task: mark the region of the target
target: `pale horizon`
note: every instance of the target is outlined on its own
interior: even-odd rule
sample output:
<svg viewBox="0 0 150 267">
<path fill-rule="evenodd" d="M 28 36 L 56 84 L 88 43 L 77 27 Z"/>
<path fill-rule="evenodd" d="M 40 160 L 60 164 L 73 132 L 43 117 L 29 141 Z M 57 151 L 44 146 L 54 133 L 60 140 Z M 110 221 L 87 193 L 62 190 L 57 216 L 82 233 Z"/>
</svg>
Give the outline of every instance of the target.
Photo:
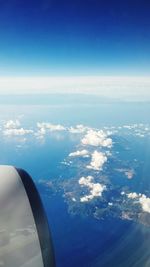
<svg viewBox="0 0 150 267">
<path fill-rule="evenodd" d="M 128 98 L 143 99 L 150 100 L 150 77 L 146 76 L 137 77 L 125 76 L 65 76 L 37 77 L 0 77 L 0 95 L 10 95 L 39 94 L 89 94 L 96 95 L 113 98 Z"/>
</svg>

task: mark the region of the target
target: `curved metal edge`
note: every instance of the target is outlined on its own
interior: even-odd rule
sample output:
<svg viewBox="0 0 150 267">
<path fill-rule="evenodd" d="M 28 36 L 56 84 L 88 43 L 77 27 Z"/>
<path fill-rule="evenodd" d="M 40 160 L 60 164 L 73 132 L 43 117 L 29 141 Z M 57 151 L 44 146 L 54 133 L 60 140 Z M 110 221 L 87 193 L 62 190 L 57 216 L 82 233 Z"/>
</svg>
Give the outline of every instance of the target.
<svg viewBox="0 0 150 267">
<path fill-rule="evenodd" d="M 22 169 L 15 168 L 19 175 L 25 188 L 25 190 L 29 199 L 33 215 L 39 238 L 44 267 L 56 267 L 54 252 L 51 235 L 47 219 L 40 196 L 32 179 L 27 172 Z"/>
</svg>

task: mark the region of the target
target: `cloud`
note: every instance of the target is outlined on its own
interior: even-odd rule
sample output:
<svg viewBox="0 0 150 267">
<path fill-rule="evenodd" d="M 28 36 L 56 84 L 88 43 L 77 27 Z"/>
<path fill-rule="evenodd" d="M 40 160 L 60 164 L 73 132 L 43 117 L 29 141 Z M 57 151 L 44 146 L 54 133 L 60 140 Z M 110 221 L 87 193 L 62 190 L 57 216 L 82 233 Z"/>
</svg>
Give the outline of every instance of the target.
<svg viewBox="0 0 150 267">
<path fill-rule="evenodd" d="M 45 137 L 43 136 L 47 134 L 46 133 L 50 132 L 63 131 L 67 129 L 62 125 L 58 124 L 54 124 L 46 122 L 37 122 L 38 131 L 35 134 L 35 135 L 38 139 L 42 139 Z"/>
<path fill-rule="evenodd" d="M 143 193 L 142 195 L 139 199 L 139 201 L 141 205 L 144 212 L 146 212 L 150 213 L 150 198 L 146 197 Z"/>
<path fill-rule="evenodd" d="M 63 126 L 59 124 L 53 124 L 45 122 L 39 123 L 41 122 L 37 122 L 37 126 L 42 134 L 45 134 L 46 132 L 46 130 L 53 131 L 63 131 L 67 129 Z"/>
<path fill-rule="evenodd" d="M 72 127 L 68 128 L 68 131 L 71 133 L 83 133 L 88 129 L 90 128 L 84 126 L 81 124 L 79 125 L 74 126 L 76 127 Z"/>
<path fill-rule="evenodd" d="M 108 134 L 102 130 L 98 131 L 92 130 L 92 129 L 88 131 L 86 135 L 82 138 L 81 143 L 84 145 L 98 146 L 110 148 L 112 147 L 112 139 L 110 138 L 108 138 Z"/>
<path fill-rule="evenodd" d="M 7 129 L 14 129 L 20 127 L 20 123 L 19 120 L 9 120 L 4 123 L 4 128 Z"/>
<path fill-rule="evenodd" d="M 134 170 L 127 170 L 126 172 L 125 170 L 125 175 L 126 175 L 128 179 L 132 179 L 135 173 Z"/>
<path fill-rule="evenodd" d="M 123 128 L 130 130 L 132 130 L 134 127 L 131 125 L 124 125 Z"/>
<path fill-rule="evenodd" d="M 139 198 L 139 195 L 137 193 L 133 192 L 134 193 L 129 193 L 128 192 L 127 197 L 131 199 L 135 199 Z"/>
<path fill-rule="evenodd" d="M 141 138 L 144 138 L 146 136 L 144 134 L 140 133 L 136 133 L 135 135 Z"/>
<path fill-rule="evenodd" d="M 87 202 L 93 199 L 93 198 L 102 196 L 103 191 L 106 190 L 106 186 L 99 183 L 95 183 L 93 182 L 93 178 L 92 176 L 88 176 L 86 177 L 81 177 L 78 182 L 81 186 L 85 186 L 89 188 L 90 190 L 90 194 L 84 196 L 80 198 L 80 202 Z"/>
<path fill-rule="evenodd" d="M 88 201 L 93 199 L 93 195 L 86 195 L 80 198 L 80 202 L 88 202 Z"/>
<path fill-rule="evenodd" d="M 130 135 L 131 134 L 136 136 L 140 138 L 143 138 L 149 135 L 150 129 L 148 124 L 146 125 L 147 124 L 138 123 L 140 124 L 125 125 L 121 127 L 124 129 L 130 130 Z M 128 133 L 129 135 L 129 132 L 127 132 Z"/>
<path fill-rule="evenodd" d="M 72 127 L 66 127 L 62 125 L 58 124 L 54 124 L 46 122 L 37 122 L 38 132 L 37 134 L 41 135 L 45 135 L 49 130 L 50 132 L 57 131 L 68 131 L 68 132 L 73 134 L 80 133 L 78 134 L 83 133 L 89 129 L 89 128 L 81 124 L 77 125 L 74 127 L 70 126 Z"/>
<path fill-rule="evenodd" d="M 30 130 L 22 128 L 17 128 L 19 129 L 15 128 L 17 129 L 7 129 L 3 131 L 3 134 L 6 136 L 22 136 L 28 134 L 32 134 L 33 132 L 33 130 Z"/>
<path fill-rule="evenodd" d="M 128 179 L 132 179 L 134 177 L 135 173 L 134 169 L 118 168 L 115 170 L 121 173 L 124 173 L 125 175 Z"/>
<path fill-rule="evenodd" d="M 105 154 L 101 152 L 95 151 L 92 153 L 92 157 L 90 165 L 87 166 L 87 168 L 95 170 L 102 170 L 104 164 L 107 160 L 107 158 Z"/>
<path fill-rule="evenodd" d="M 89 152 L 86 150 L 79 150 L 81 151 L 78 150 L 69 154 L 70 157 L 88 157 L 89 156 Z"/>
<path fill-rule="evenodd" d="M 40 127 L 37 133 L 35 134 L 39 136 L 44 136 L 46 133 L 46 129 L 44 127 Z"/>
<path fill-rule="evenodd" d="M 33 132 L 33 130 L 27 129 L 25 129 L 19 126 L 21 125 L 19 120 L 9 120 L 5 122 L 4 125 L 3 135 L 6 136 L 23 136 L 27 134 L 32 134 Z"/>
<path fill-rule="evenodd" d="M 145 195 L 145 194 L 138 193 L 140 194 L 138 194 L 134 192 L 133 193 L 129 193 L 128 192 L 127 197 L 131 199 L 136 199 L 140 204 L 144 212 L 150 213 L 150 198 Z"/>
<path fill-rule="evenodd" d="M 88 186 L 90 185 L 92 180 L 93 180 L 93 176 L 89 176 L 85 177 L 81 177 L 79 180 L 79 184 L 81 185 Z"/>
</svg>

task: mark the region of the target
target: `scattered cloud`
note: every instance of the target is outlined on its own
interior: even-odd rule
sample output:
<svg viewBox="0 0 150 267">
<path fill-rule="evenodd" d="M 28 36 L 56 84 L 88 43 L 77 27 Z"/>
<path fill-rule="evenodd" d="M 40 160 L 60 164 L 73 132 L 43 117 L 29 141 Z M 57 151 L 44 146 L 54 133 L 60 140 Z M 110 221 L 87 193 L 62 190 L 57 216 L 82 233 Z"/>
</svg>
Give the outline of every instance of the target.
<svg viewBox="0 0 150 267">
<path fill-rule="evenodd" d="M 76 125 L 75 127 L 70 126 L 72 127 L 68 128 L 68 130 L 69 132 L 74 134 L 75 133 L 85 133 L 83 132 L 88 131 L 86 130 L 90 128 L 87 127 L 82 125 L 82 124 L 78 124 L 80 125 Z"/>
<path fill-rule="evenodd" d="M 46 122 L 37 122 L 37 127 L 38 129 L 36 133 L 35 131 L 35 137 L 36 135 L 37 139 L 44 139 L 44 137 L 47 133 L 52 132 L 60 132 L 66 130 L 66 128 L 62 125 L 58 124 L 54 124 Z"/>
<path fill-rule="evenodd" d="M 46 130 L 53 131 L 63 131 L 67 129 L 63 126 L 59 124 L 54 124 L 45 122 L 39 123 L 41 122 L 37 122 L 37 126 L 43 135 L 44 134 L 46 133 Z"/>
<path fill-rule="evenodd" d="M 37 133 L 36 134 L 37 136 L 41 136 L 41 137 L 45 135 L 46 133 L 46 129 L 44 127 L 40 127 Z"/>
<path fill-rule="evenodd" d="M 134 177 L 135 173 L 134 169 L 118 168 L 115 170 L 121 173 L 124 173 L 125 175 L 128 179 L 132 179 Z"/>
<path fill-rule="evenodd" d="M 135 192 L 131 193 L 129 193 L 128 192 L 127 197 L 131 199 L 136 199 L 140 196 L 136 193 Z"/>
<path fill-rule="evenodd" d="M 33 132 L 33 130 L 28 129 L 24 129 L 23 126 L 22 128 L 19 120 L 9 120 L 5 122 L 4 123 L 3 127 L 4 127 L 3 131 L 3 135 L 6 136 L 23 136 L 27 134 L 32 134 Z"/>
<path fill-rule="evenodd" d="M 118 126 L 118 131 L 120 130 L 122 130 L 120 131 L 125 130 L 121 133 L 134 136 L 141 138 L 141 139 L 146 137 L 150 135 L 150 126 L 149 124 L 145 124 L 139 123 L 138 124 L 134 124 L 128 125 Z"/>
<path fill-rule="evenodd" d="M 4 123 L 4 128 L 7 129 L 14 129 L 20 127 L 20 121 L 18 120 L 9 120 Z"/>
<path fill-rule="evenodd" d="M 139 132 L 140 133 L 136 133 L 135 135 L 141 138 L 144 138 L 145 136 L 145 135 Z"/>
<path fill-rule="evenodd" d="M 129 125 L 125 125 L 122 127 L 129 130 L 133 129 L 133 126 Z"/>
<path fill-rule="evenodd" d="M 32 130 L 21 128 L 16 129 L 18 128 L 14 129 L 16 128 L 12 129 L 7 129 L 3 131 L 3 134 L 6 136 L 22 136 L 28 134 L 32 134 L 33 132 L 33 130 Z"/>
<path fill-rule="evenodd" d="M 106 190 L 106 186 L 102 184 L 98 183 L 94 183 L 93 180 L 94 180 L 92 176 L 89 176 L 85 177 L 81 177 L 78 182 L 79 182 L 79 185 L 87 187 L 90 189 L 90 194 L 84 196 L 80 198 L 80 202 L 87 202 L 93 199 L 93 198 L 102 196 L 103 191 Z"/>
<path fill-rule="evenodd" d="M 146 212 L 150 213 L 150 198 L 146 197 L 143 193 L 142 195 L 139 199 L 139 201 L 141 205 L 144 212 Z"/>
<path fill-rule="evenodd" d="M 91 130 L 88 131 L 86 135 L 82 138 L 81 143 L 84 145 L 98 146 L 110 148 L 112 147 L 112 139 L 110 138 L 108 138 L 108 133 L 103 131 L 104 130 L 96 131 L 91 129 Z"/>
<path fill-rule="evenodd" d="M 145 194 L 138 193 L 140 194 L 138 194 L 134 192 L 132 193 L 128 193 L 127 196 L 128 198 L 137 200 L 140 204 L 144 212 L 150 213 L 150 198 L 145 195 Z"/>
<path fill-rule="evenodd" d="M 135 173 L 134 170 L 127 170 L 126 169 L 125 174 L 128 179 L 132 179 Z"/>
<path fill-rule="evenodd" d="M 99 171 L 97 170 L 102 170 L 104 163 L 107 162 L 107 158 L 105 154 L 101 152 L 95 151 L 92 153 L 92 158 L 90 163 L 91 164 L 86 167 L 90 169 L 96 170 Z"/>
<path fill-rule="evenodd" d="M 85 150 L 79 150 L 81 151 L 78 150 L 69 154 L 69 157 L 88 157 L 89 156 L 89 152 L 88 151 L 84 149 Z"/>
</svg>

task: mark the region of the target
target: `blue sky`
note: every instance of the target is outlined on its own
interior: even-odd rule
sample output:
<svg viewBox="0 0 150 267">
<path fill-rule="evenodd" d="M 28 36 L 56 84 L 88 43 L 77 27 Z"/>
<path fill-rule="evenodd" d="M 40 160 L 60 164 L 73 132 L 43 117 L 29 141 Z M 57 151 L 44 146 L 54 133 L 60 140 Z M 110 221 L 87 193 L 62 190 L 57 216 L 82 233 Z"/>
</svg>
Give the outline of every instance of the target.
<svg viewBox="0 0 150 267">
<path fill-rule="evenodd" d="M 0 2 L 0 76 L 35 76 L 94 76 L 149 76 L 150 70 L 150 18 L 149 14 L 150 6 L 150 1 L 141 0 L 124 0 L 120 1 L 114 0 L 79 0 L 42 0 L 31 1 L 9 0 L 4 0 Z"/>
</svg>

